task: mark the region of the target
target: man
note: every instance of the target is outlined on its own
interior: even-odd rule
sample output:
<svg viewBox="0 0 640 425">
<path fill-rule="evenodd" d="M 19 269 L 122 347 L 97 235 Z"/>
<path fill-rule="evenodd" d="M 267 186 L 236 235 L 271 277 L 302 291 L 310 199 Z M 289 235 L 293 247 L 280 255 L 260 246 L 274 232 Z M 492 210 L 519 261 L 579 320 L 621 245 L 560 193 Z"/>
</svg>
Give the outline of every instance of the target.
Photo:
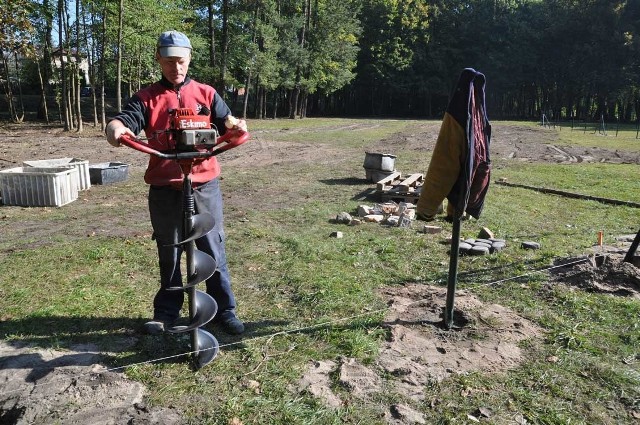
<svg viewBox="0 0 640 425">
<path fill-rule="evenodd" d="M 175 31 L 168 31 L 161 34 L 158 40 L 155 57 L 162 71 L 161 80 L 141 90 L 132 97 L 123 110 L 108 123 L 106 130 L 107 141 L 114 146 L 119 146 L 119 138 L 125 134 L 134 136 L 144 130 L 150 145 L 155 150 L 162 151 L 174 148 L 164 132 L 169 128 L 169 111 L 179 108 L 190 108 L 200 114 L 211 114 L 211 121 L 222 134 L 226 130 L 224 122 L 236 121 L 235 127 L 246 131 L 246 121 L 233 119 L 229 108 L 213 87 L 194 81 L 187 75 L 192 51 L 191 43 L 185 34 Z M 180 267 L 181 248 L 172 245 L 181 239 L 183 217 L 182 206 L 182 171 L 176 161 L 162 159 L 151 155 L 145 175 L 145 182 L 150 184 L 148 202 L 154 238 L 158 248 L 161 286 L 154 299 L 154 319 L 144 324 L 145 331 L 150 334 L 157 334 L 162 332 L 177 320 L 184 301 L 184 293 L 180 291 L 167 291 L 168 287 L 182 286 Z M 236 301 L 232 290 L 226 258 L 222 199 L 219 183 L 220 167 L 215 156 L 194 161 L 191 178 L 194 189 L 195 208 L 197 213 L 209 212 L 215 218 L 215 226 L 213 230 L 196 241 L 197 248 L 212 256 L 217 261 L 217 272 L 206 281 L 206 291 L 218 302 L 218 312 L 213 321 L 220 323 L 225 331 L 232 334 L 242 334 L 245 325 L 236 317 Z"/>
</svg>

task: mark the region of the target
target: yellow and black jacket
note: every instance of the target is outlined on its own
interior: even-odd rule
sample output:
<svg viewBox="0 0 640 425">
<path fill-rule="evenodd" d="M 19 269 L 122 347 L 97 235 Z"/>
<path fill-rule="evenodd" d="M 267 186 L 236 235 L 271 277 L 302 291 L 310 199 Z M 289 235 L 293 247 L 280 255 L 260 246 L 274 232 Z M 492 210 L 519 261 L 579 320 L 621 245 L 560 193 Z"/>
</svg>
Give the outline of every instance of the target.
<svg viewBox="0 0 640 425">
<path fill-rule="evenodd" d="M 445 197 L 448 201 L 447 215 L 461 217 L 465 212 L 476 218 L 480 216 L 489 184 L 490 176 L 490 162 L 489 149 L 491 133 L 491 127 L 486 114 L 485 101 L 485 76 L 471 68 L 465 68 L 459 78 L 455 91 L 446 111 L 427 172 L 417 206 L 417 217 L 429 220 L 435 216 Z"/>
</svg>

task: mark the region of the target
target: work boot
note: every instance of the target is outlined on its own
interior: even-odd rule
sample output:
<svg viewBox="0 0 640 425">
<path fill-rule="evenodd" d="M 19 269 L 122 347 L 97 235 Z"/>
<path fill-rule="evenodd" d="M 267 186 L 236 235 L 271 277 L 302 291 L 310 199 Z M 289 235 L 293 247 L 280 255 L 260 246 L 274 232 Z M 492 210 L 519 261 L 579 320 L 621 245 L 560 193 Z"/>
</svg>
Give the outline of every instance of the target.
<svg viewBox="0 0 640 425">
<path fill-rule="evenodd" d="M 220 316 L 216 318 L 215 322 L 220 324 L 224 332 L 233 335 L 238 335 L 243 333 L 245 329 L 243 322 L 237 317 L 233 311 L 226 311 L 228 312 L 223 312 Z"/>
<path fill-rule="evenodd" d="M 164 321 L 156 319 L 146 322 L 143 327 L 145 333 L 149 335 L 157 335 L 165 332 L 167 328 L 171 327 L 173 325 L 173 321 Z"/>
</svg>

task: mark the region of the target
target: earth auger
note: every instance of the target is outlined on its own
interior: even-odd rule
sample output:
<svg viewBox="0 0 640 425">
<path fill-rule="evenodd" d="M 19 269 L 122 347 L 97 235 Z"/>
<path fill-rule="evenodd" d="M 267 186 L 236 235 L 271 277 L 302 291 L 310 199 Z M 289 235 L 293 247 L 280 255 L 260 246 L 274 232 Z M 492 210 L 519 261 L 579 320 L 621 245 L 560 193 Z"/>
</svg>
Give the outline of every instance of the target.
<svg viewBox="0 0 640 425">
<path fill-rule="evenodd" d="M 214 217 L 207 213 L 196 213 L 191 176 L 194 160 L 214 156 L 245 143 L 250 137 L 248 132 L 236 129 L 230 129 L 222 136 L 210 126 L 209 115 L 197 115 L 190 109 L 171 110 L 170 129 L 166 131 L 168 139 L 175 144 L 175 149 L 161 152 L 138 139 L 125 134 L 118 139 L 120 143 L 142 152 L 164 159 L 176 161 L 181 168 L 184 177 L 182 185 L 183 201 L 183 218 L 182 239 L 173 246 L 182 246 L 186 259 L 186 282 L 183 286 L 171 287 L 166 290 L 185 291 L 188 297 L 189 323 L 185 325 L 175 325 L 166 330 L 170 333 L 190 332 L 194 368 L 199 369 L 212 361 L 220 351 L 218 341 L 212 334 L 201 328 L 215 317 L 218 309 L 216 301 L 207 293 L 196 289 L 197 285 L 211 277 L 216 272 L 217 264 L 213 257 L 197 249 L 195 241 L 213 229 L 215 224 Z"/>
</svg>

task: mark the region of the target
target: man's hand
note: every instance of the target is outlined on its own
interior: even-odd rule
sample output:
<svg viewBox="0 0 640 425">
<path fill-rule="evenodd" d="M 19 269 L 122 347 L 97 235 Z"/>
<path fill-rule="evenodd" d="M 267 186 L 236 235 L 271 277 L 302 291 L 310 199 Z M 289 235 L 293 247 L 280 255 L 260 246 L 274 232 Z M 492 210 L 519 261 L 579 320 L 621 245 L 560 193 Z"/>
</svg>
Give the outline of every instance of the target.
<svg viewBox="0 0 640 425">
<path fill-rule="evenodd" d="M 225 120 L 225 127 L 228 129 L 235 129 L 247 132 L 247 124 L 245 120 L 243 119 L 239 119 L 231 115 L 228 115 Z"/>
<path fill-rule="evenodd" d="M 234 127 L 242 131 L 247 132 L 248 130 L 246 121 L 243 119 L 239 119 L 237 124 Z"/>
<path fill-rule="evenodd" d="M 112 146 L 117 147 L 121 146 L 118 139 L 124 134 L 130 134 L 133 138 L 137 136 L 119 120 L 111 120 L 107 126 L 105 131 L 107 140 Z"/>
</svg>

